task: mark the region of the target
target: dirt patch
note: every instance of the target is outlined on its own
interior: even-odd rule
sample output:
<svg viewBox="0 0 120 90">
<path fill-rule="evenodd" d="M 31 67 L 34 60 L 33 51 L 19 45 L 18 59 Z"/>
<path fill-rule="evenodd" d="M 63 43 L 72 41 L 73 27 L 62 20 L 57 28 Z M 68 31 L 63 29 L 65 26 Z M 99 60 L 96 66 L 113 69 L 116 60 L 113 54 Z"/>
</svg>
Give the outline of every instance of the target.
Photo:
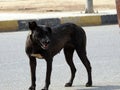
<svg viewBox="0 0 120 90">
<path fill-rule="evenodd" d="M 85 9 L 86 0 L 58 0 L 60 1 L 56 0 L 0 0 L 0 12 L 26 12 L 24 13 L 31 12 L 55 12 L 70 11 L 84 11 Z M 94 10 L 107 10 L 114 9 L 116 8 L 115 1 L 116 0 L 93 0 L 94 2 L 93 1 L 94 5 Z"/>
</svg>

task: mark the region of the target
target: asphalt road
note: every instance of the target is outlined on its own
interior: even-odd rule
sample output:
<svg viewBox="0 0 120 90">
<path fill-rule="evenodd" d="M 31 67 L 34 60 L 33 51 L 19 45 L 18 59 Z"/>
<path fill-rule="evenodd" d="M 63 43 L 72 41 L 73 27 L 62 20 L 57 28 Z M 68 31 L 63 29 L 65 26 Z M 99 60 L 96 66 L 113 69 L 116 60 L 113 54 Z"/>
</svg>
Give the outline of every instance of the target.
<svg viewBox="0 0 120 90">
<path fill-rule="evenodd" d="M 64 84 L 68 81 L 70 76 L 70 72 L 69 68 L 66 63 L 64 57 L 63 52 L 55 56 L 53 64 L 52 80 L 50 88 L 50 90 L 120 90 L 120 28 L 116 25 L 109 25 L 105 26 L 100 26 L 86 27 L 82 27 L 85 29 L 87 36 L 87 51 L 88 57 L 92 65 L 93 81 L 93 87 L 88 88 L 84 86 L 87 80 L 87 74 L 85 69 L 78 57 L 76 53 L 74 53 L 74 60 L 77 70 L 76 77 L 73 84 L 73 87 L 67 88 L 64 87 Z M 0 90 L 28 90 L 28 88 L 30 84 L 30 77 L 29 62 L 24 50 L 26 37 L 28 33 L 28 31 L 22 31 L 20 32 L 14 32 L 0 33 Z M 40 90 L 44 85 L 46 68 L 46 64 L 44 60 L 40 59 L 42 60 L 38 60 L 37 69 L 37 90 Z"/>
</svg>

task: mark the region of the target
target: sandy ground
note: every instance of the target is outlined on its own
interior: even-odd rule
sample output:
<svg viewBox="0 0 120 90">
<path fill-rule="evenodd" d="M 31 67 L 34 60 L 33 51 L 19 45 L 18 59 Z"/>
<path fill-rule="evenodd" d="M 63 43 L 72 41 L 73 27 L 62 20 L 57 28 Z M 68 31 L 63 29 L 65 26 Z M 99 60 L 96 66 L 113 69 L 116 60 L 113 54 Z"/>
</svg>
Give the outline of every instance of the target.
<svg viewBox="0 0 120 90">
<path fill-rule="evenodd" d="M 25 13 L 30 12 L 55 12 L 70 11 L 84 11 L 85 9 L 86 0 L 0 0 L 0 12 L 27 12 Z M 95 11 L 102 10 L 106 10 L 115 9 L 116 7 L 115 0 L 93 0 L 94 8 Z"/>
</svg>

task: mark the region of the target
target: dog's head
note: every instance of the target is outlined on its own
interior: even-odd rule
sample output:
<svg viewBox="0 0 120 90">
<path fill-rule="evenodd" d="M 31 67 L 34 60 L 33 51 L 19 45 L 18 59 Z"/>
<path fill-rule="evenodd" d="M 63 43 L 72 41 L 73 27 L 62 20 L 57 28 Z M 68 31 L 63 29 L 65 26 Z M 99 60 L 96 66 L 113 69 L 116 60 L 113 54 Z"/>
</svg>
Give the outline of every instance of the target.
<svg viewBox="0 0 120 90">
<path fill-rule="evenodd" d="M 50 40 L 52 32 L 51 28 L 46 26 L 40 25 L 42 26 L 38 26 L 36 22 L 34 21 L 30 22 L 29 23 L 29 28 L 31 31 L 30 39 L 31 37 L 32 41 L 37 42 L 35 43 L 41 47 L 41 48 L 45 50 L 48 49 L 51 41 Z"/>
</svg>

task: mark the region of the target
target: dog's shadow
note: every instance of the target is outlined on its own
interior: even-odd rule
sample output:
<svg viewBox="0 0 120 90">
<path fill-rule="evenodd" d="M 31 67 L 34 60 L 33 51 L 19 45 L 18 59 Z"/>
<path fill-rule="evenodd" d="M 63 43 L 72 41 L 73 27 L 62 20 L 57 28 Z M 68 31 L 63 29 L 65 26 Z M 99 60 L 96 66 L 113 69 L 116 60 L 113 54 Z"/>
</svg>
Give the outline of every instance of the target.
<svg viewBox="0 0 120 90">
<path fill-rule="evenodd" d="M 120 85 L 108 85 L 104 86 L 94 86 L 90 88 L 86 89 L 88 88 L 82 89 L 75 89 L 78 90 L 120 90 Z"/>
</svg>

